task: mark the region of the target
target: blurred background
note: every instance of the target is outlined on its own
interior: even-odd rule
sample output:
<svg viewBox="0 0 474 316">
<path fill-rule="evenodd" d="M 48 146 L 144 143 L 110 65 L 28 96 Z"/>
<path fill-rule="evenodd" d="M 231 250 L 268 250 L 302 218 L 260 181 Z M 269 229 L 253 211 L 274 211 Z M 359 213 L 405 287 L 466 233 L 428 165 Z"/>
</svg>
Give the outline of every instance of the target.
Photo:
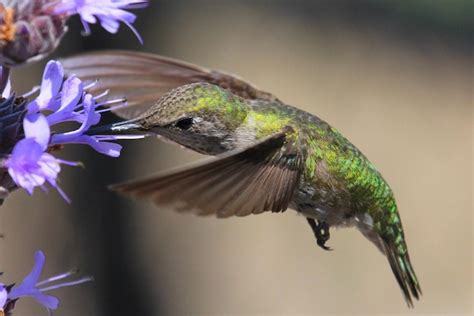
<svg viewBox="0 0 474 316">
<path fill-rule="evenodd" d="M 422 286 L 423 296 L 412 311 L 407 308 L 386 259 L 355 229 L 333 230 L 329 245 L 336 250 L 327 253 L 316 246 L 313 235 L 304 218 L 291 211 L 222 220 L 178 214 L 166 209 L 157 209 L 148 203 L 128 200 L 108 191 L 106 185 L 132 177 L 142 176 L 202 158 L 156 139 L 124 143 L 124 151 L 119 159 L 106 158 L 85 147 L 71 147 L 64 151 L 64 158 L 84 161 L 86 169 L 63 167 L 62 186 L 74 202 L 68 206 L 55 191 L 47 195 L 38 190 L 32 199 L 18 190 L 0 208 L 0 231 L 6 236 L 0 241 L 2 282 L 19 281 L 30 270 L 35 249 L 44 249 L 47 259 L 44 277 L 78 266 L 83 274 L 94 274 L 96 282 L 58 291 L 62 304 L 55 315 L 327 315 L 331 314 L 350 315 L 416 314 L 471 315 L 473 311 L 473 114 L 473 4 L 470 0 L 434 1 L 153 1 L 148 9 L 138 12 L 137 28 L 145 39 L 145 46 L 140 46 L 130 31 L 123 27 L 116 37 L 95 26 L 91 37 L 80 37 L 82 28 L 77 18 L 70 20 L 70 30 L 55 57 L 93 49 L 124 48 L 157 53 L 238 74 L 289 103 L 317 115 L 337 128 L 367 155 L 392 186 L 397 198 L 413 263 Z M 40 82 L 44 62 L 15 72 L 14 85 L 20 92 Z M 21 300 L 14 315 L 46 315 L 36 304 Z"/>
</svg>

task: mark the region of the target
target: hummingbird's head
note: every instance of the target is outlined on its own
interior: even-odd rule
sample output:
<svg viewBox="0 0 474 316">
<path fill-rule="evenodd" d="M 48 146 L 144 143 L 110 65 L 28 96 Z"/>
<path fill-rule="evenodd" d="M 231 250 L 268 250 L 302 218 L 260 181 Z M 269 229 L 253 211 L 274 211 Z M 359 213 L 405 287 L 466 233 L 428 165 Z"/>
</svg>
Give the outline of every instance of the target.
<svg viewBox="0 0 474 316">
<path fill-rule="evenodd" d="M 234 137 L 236 129 L 243 123 L 250 108 L 245 100 L 218 86 L 203 82 L 184 85 L 172 90 L 161 97 L 157 103 L 144 114 L 141 124 L 145 129 L 152 131 L 184 146 L 204 154 L 215 155 L 233 149 L 235 145 Z"/>
</svg>

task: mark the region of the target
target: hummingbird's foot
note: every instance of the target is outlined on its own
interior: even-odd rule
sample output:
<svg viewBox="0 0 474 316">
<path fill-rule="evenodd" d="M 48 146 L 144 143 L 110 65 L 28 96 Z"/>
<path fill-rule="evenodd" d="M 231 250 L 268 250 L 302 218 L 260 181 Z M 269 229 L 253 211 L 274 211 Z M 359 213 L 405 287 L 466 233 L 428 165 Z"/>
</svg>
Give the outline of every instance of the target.
<svg viewBox="0 0 474 316">
<path fill-rule="evenodd" d="M 319 246 L 325 250 L 329 250 L 327 251 L 333 250 L 329 247 L 324 245 L 330 238 L 329 226 L 326 222 L 322 222 L 318 221 L 317 224 L 317 228 L 316 233 L 315 231 L 318 246 Z"/>
<path fill-rule="evenodd" d="M 311 218 L 307 218 L 307 220 L 310 226 L 311 227 L 316 238 L 317 244 L 323 249 L 328 251 L 332 250 L 331 248 L 325 245 L 325 244 L 329 239 L 330 238 L 329 225 L 325 222 L 321 221 L 317 221 Z"/>
</svg>

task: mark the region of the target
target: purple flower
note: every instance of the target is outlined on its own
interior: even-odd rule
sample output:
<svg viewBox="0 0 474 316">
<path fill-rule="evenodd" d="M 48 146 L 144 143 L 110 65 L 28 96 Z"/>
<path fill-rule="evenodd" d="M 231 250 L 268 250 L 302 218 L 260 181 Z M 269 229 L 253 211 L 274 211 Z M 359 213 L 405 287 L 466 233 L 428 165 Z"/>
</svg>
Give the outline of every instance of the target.
<svg viewBox="0 0 474 316">
<path fill-rule="evenodd" d="M 23 126 L 25 138 L 20 141 L 16 144 L 10 157 L 6 160 L 5 165 L 8 169 L 8 172 L 13 180 L 18 186 L 22 187 L 31 195 L 35 187 L 39 186 L 45 189 L 45 183 L 58 190 L 65 200 L 70 201 L 65 194 L 56 183 L 56 179 L 60 170 L 60 163 L 75 166 L 79 163 L 58 159 L 50 154 L 45 152 L 47 150 L 50 138 L 50 128 L 44 115 L 36 113 L 36 114 L 27 115 L 24 119 Z"/>
<path fill-rule="evenodd" d="M 142 8 L 147 5 L 147 1 L 137 0 L 61 0 L 54 8 L 54 13 L 59 14 L 65 14 L 70 15 L 79 14 L 86 33 L 89 34 L 90 30 L 89 24 L 95 24 L 98 20 L 102 27 L 111 33 L 115 34 L 118 30 L 121 22 L 128 26 L 133 32 L 141 43 L 144 42 L 132 24 L 136 21 L 136 15 L 135 15 L 125 10 L 128 9 Z"/>
<path fill-rule="evenodd" d="M 31 272 L 26 276 L 20 285 L 6 288 L 3 284 L 0 283 L 0 312 L 4 309 L 12 308 L 10 303 L 22 298 L 28 297 L 32 298 L 49 310 L 57 309 L 59 302 L 57 297 L 45 293 L 52 290 L 64 287 L 76 285 L 87 282 L 92 281 L 93 277 L 84 277 L 77 280 L 60 283 L 55 283 L 58 281 L 67 278 L 75 273 L 74 271 L 67 272 L 47 279 L 42 281 L 39 281 L 45 262 L 45 257 L 42 251 L 37 251 L 35 254 L 35 262 Z"/>
<path fill-rule="evenodd" d="M 124 100 L 113 100 L 106 103 L 97 103 L 96 100 L 100 97 L 94 97 L 86 92 L 82 82 L 73 74 L 61 84 L 63 85 L 59 94 L 56 90 L 50 88 L 58 85 L 45 84 L 44 95 L 48 95 L 52 98 L 56 98 L 60 93 L 60 100 L 57 102 L 48 102 L 54 106 L 43 107 L 45 109 L 55 111 L 46 117 L 47 121 L 50 126 L 64 122 L 73 121 L 81 124 L 78 129 L 63 133 L 54 134 L 49 141 L 49 145 L 72 144 L 87 144 L 97 151 L 108 156 L 117 157 L 120 155 L 121 146 L 115 143 L 103 142 L 107 140 L 130 139 L 143 138 L 143 136 L 131 135 L 85 135 L 90 127 L 95 125 L 100 122 L 102 110 L 97 109 L 103 106 L 121 102 Z M 49 78 L 44 76 L 43 80 L 50 81 L 50 77 L 62 81 L 63 79 L 58 75 L 63 73 L 62 67 L 60 63 L 55 61 L 50 61 L 47 66 L 45 72 L 49 73 Z M 43 94 L 43 83 L 39 97 Z M 49 72 L 49 68 L 54 69 L 54 72 Z M 32 104 L 35 106 L 36 99 Z"/>
<path fill-rule="evenodd" d="M 88 135 L 89 128 L 99 123 L 101 118 L 101 113 L 108 110 L 99 110 L 101 106 L 117 103 L 124 103 L 123 99 L 104 102 L 96 102 L 107 93 L 94 97 L 85 90 L 93 85 L 85 86 L 82 81 L 73 74 L 64 81 L 64 73 L 62 65 L 56 61 L 51 61 L 46 64 L 39 94 L 36 99 L 27 105 L 27 113 L 23 120 L 24 138 L 17 142 L 8 158 L 4 162 L 4 166 L 15 183 L 26 190 L 29 194 L 33 193 L 35 187 L 40 187 L 45 191 L 48 184 L 59 192 L 65 200 L 69 201 L 66 195 L 57 184 L 57 178 L 61 169 L 60 165 L 64 164 L 77 167 L 80 163 L 57 159 L 47 151 L 52 146 L 70 144 L 84 144 L 88 145 L 100 153 L 113 157 L 119 157 L 122 146 L 111 141 L 122 139 L 135 139 L 145 137 L 141 135 Z M 60 133 L 51 132 L 54 126 L 66 122 L 73 122 L 80 124 L 77 129 Z"/>
</svg>

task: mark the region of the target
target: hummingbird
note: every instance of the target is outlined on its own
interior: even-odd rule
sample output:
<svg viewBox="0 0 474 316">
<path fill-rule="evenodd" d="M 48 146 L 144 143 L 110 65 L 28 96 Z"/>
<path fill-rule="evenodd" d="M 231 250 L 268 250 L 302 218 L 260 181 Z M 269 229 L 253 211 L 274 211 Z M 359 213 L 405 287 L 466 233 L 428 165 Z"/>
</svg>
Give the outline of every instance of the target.
<svg viewBox="0 0 474 316">
<path fill-rule="evenodd" d="M 355 227 L 386 256 L 408 306 L 413 308 L 413 298 L 420 299 L 421 289 L 410 260 L 399 213 L 393 192 L 381 174 L 362 152 L 336 129 L 316 116 L 285 103 L 272 94 L 261 90 L 237 76 L 153 54 L 124 51 L 104 51 L 77 55 L 62 61 L 66 72 L 73 73 L 83 80 L 97 80 L 94 90 L 109 89 L 112 96 L 126 96 L 128 105 L 112 111 L 124 120 L 106 127 L 110 132 L 125 132 L 134 131 L 155 135 L 194 151 L 214 157 L 154 176 L 113 185 L 111 189 L 131 197 L 151 200 L 156 206 L 171 205 L 176 211 L 220 217 L 244 216 L 266 212 L 283 212 L 291 208 L 305 217 L 314 234 L 317 245 L 326 250 L 331 227 Z"/>
</svg>

